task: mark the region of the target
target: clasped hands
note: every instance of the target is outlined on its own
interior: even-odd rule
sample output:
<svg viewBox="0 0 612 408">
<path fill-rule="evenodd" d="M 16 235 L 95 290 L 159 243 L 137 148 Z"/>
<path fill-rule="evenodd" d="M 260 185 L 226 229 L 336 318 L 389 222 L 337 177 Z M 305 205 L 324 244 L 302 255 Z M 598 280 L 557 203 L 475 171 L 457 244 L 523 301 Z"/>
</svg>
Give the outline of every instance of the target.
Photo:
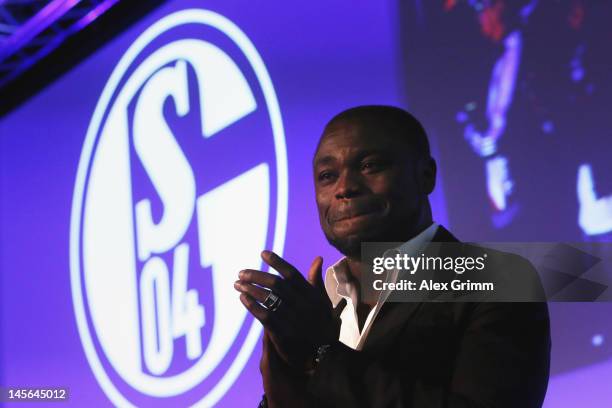
<svg viewBox="0 0 612 408">
<path fill-rule="evenodd" d="M 308 280 L 294 267 L 278 255 L 270 251 L 263 251 L 261 255 L 263 261 L 278 272 L 281 276 L 257 270 L 246 269 L 239 272 L 239 278 L 234 285 L 235 289 L 241 292 L 240 299 L 249 312 L 262 323 L 271 342 L 282 360 L 294 369 L 305 372 L 311 369 L 318 346 L 337 342 L 339 330 L 339 320 L 334 318 L 332 305 L 325 291 L 322 276 L 322 257 L 316 257 L 307 274 Z M 281 299 L 277 308 L 267 308 L 262 305 L 271 291 Z"/>
</svg>

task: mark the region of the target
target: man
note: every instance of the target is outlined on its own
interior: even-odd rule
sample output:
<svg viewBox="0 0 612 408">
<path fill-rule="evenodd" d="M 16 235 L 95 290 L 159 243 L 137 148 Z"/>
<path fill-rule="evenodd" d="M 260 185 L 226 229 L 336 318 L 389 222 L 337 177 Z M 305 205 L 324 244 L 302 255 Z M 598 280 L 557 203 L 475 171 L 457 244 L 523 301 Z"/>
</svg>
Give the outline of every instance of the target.
<svg viewBox="0 0 612 408">
<path fill-rule="evenodd" d="M 383 106 L 363 106 L 344 111 L 332 119 L 325 128 L 313 160 L 316 198 L 321 225 L 326 237 L 345 257 L 328 270 L 323 284 L 321 257 L 315 258 L 306 278 L 289 263 L 271 252 L 264 251 L 261 258 L 281 276 L 254 270 L 242 270 L 235 284 L 243 304 L 265 326 L 261 367 L 265 394 L 261 406 L 284 407 L 541 407 L 548 380 L 550 350 L 549 320 L 546 303 L 447 303 L 443 302 L 411 303 L 387 302 L 383 295 L 373 299 L 361 297 L 362 269 L 361 242 L 404 242 L 413 249 L 426 242 L 456 242 L 457 238 L 433 222 L 428 197 L 435 187 L 436 163 L 431 157 L 425 131 L 414 117 L 399 108 Z"/>
</svg>

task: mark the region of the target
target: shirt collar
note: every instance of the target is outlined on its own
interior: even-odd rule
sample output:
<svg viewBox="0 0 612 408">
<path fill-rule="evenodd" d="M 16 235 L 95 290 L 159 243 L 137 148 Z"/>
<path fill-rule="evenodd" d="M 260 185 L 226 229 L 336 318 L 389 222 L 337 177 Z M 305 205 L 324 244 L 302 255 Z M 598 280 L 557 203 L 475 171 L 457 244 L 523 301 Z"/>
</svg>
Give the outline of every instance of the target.
<svg viewBox="0 0 612 408">
<path fill-rule="evenodd" d="M 334 307 L 344 298 L 352 299 L 354 302 L 357 297 L 356 286 L 352 283 L 348 269 L 346 257 L 343 257 L 326 270 L 325 283 L 325 289 Z M 411 255 L 416 254 L 424 244 L 431 242 L 436 232 L 439 225 L 434 222 L 426 229 L 408 241 L 402 244 L 398 249 L 400 252 Z"/>
</svg>

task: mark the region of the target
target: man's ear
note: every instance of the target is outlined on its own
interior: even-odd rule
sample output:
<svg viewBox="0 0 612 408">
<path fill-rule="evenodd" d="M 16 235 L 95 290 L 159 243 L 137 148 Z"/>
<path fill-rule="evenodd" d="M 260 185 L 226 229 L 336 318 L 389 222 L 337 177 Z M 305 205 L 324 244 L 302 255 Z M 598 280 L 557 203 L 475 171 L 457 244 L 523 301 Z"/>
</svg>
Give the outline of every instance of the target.
<svg viewBox="0 0 612 408">
<path fill-rule="evenodd" d="M 435 160 L 430 157 L 427 159 L 422 161 L 421 176 L 421 187 L 423 192 L 427 195 L 431 194 L 435 187 L 436 182 L 437 166 Z"/>
</svg>

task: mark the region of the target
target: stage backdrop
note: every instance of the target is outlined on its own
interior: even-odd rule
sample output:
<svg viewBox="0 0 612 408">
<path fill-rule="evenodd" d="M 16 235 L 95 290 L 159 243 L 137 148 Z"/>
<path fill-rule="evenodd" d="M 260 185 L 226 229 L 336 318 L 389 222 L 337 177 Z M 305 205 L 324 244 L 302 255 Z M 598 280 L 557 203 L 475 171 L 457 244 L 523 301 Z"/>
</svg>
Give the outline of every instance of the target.
<svg viewBox="0 0 612 408">
<path fill-rule="evenodd" d="M 330 266 L 340 255 L 326 243 L 317 221 L 310 162 L 324 123 L 341 109 L 360 104 L 393 104 L 416 110 L 431 129 L 434 152 L 440 160 L 439 186 L 432 198 L 436 219 L 468 239 L 521 239 L 521 233 L 549 231 L 548 240 L 555 240 L 558 226 L 575 239 L 607 232 L 587 229 L 598 223 L 587 219 L 580 231 L 577 217 L 564 219 L 563 227 L 549 221 L 539 225 L 521 224 L 521 215 L 536 210 L 525 195 L 510 195 L 508 169 L 534 166 L 527 159 L 475 154 L 454 145 L 477 145 L 481 106 L 471 102 L 472 88 L 436 87 L 434 93 L 423 92 L 423 87 L 434 86 L 434 64 L 417 58 L 442 29 L 423 17 L 429 9 L 397 6 L 396 2 L 267 2 L 256 6 L 242 1 L 171 1 L 144 18 L 24 104 L 0 120 L 0 247 L 1 289 L 0 384 L 4 386 L 69 386 L 72 406 L 130 405 L 141 406 L 256 406 L 262 392 L 259 370 L 261 326 L 247 315 L 231 285 L 241 268 L 262 268 L 258 253 L 264 248 L 273 249 L 304 271 L 317 254 Z M 550 407 L 576 407 L 577 385 L 604 406 L 605 377 L 612 375 L 609 349 L 610 325 L 603 320 L 608 310 L 599 305 L 555 305 L 552 309 L 555 335 Z M 467 181 L 452 179 L 458 168 L 481 169 L 475 158 L 492 156 L 484 169 L 501 181 L 473 184 L 475 190 L 466 195 L 458 191 Z M 584 183 L 593 182 L 595 157 L 582 171 Z M 548 118 L 541 125 L 547 135 L 562 125 Z M 436 121 L 437 101 L 446 103 L 440 114 L 452 111 L 454 116 Z M 495 205 L 493 210 L 480 210 L 479 191 Z M 511 69 L 513 48 L 502 54 L 505 72 Z M 443 13 L 454 12 L 454 2 L 436 3 Z M 610 143 L 597 139 L 594 152 L 608 151 Z M 492 67 L 477 76 L 487 85 Z M 552 206 L 551 216 L 567 217 Z M 416 28 L 429 30 L 427 34 L 411 32 Z M 447 220 L 444 192 L 451 218 Z M 532 148 L 520 143 L 526 153 Z"/>
<path fill-rule="evenodd" d="M 609 51 L 612 38 L 612 3 L 586 0 L 464 0 L 422 1 L 400 1 L 403 71 L 409 108 L 422 120 L 438 147 L 438 156 L 449 223 L 455 233 L 464 240 L 481 241 L 557 242 L 608 241 L 612 240 L 612 177 L 610 173 L 612 140 L 612 55 Z M 612 304 L 571 304 L 551 303 L 550 308 L 553 339 L 552 375 L 547 401 L 548 407 L 605 406 L 612 404 L 612 393 L 605 384 L 612 371 L 612 324 L 609 318 Z"/>
</svg>

